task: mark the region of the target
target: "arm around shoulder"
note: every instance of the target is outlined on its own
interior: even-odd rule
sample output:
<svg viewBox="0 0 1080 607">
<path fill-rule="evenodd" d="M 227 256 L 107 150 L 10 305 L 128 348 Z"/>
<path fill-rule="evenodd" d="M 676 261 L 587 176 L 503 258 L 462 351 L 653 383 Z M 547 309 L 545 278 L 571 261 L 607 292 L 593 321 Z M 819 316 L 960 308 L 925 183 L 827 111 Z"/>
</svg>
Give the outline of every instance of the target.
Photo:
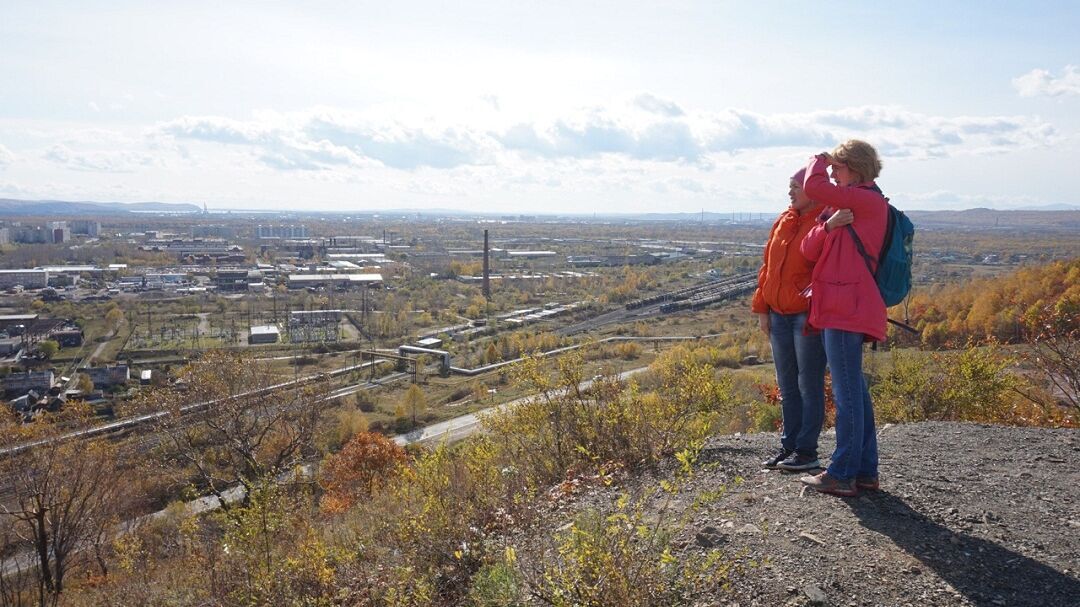
<svg viewBox="0 0 1080 607">
<path fill-rule="evenodd" d="M 827 232 L 826 227 L 824 223 L 818 223 L 808 231 L 806 235 L 800 244 L 800 251 L 807 260 L 811 262 L 817 262 L 821 255 Z"/>
</svg>

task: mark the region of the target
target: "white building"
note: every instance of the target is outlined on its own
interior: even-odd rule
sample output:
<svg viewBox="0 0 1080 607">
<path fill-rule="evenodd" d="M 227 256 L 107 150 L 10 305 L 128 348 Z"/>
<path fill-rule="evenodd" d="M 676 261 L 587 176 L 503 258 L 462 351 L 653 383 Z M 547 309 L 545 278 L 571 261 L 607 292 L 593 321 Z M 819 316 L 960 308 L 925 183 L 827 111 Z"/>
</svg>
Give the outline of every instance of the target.
<svg viewBox="0 0 1080 607">
<path fill-rule="evenodd" d="M 371 274 L 352 274 L 319 273 L 315 274 L 288 274 L 288 288 L 324 287 L 329 286 L 342 286 L 347 288 L 381 286 L 383 279 L 382 275 L 377 273 Z"/>
<path fill-rule="evenodd" d="M 46 238 L 47 242 L 54 244 L 59 244 L 67 242 L 71 240 L 71 231 L 66 221 L 55 221 L 45 223 Z"/>
<path fill-rule="evenodd" d="M 280 332 L 277 326 L 271 325 L 265 325 L 261 326 L 252 326 L 249 331 L 248 344 L 255 344 L 278 343 L 280 336 Z"/>
<path fill-rule="evenodd" d="M 260 225 L 256 227 L 256 237 L 260 239 L 304 239 L 308 237 L 307 227 L 303 225 L 282 225 L 266 226 Z"/>
</svg>

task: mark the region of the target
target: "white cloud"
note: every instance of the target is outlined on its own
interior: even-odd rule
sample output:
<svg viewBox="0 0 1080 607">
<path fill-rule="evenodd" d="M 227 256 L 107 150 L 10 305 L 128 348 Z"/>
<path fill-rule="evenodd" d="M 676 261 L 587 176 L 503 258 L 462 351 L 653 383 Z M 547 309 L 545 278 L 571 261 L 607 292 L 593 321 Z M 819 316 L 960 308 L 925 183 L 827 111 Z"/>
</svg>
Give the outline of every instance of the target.
<svg viewBox="0 0 1080 607">
<path fill-rule="evenodd" d="M 361 166 L 375 162 L 391 168 L 410 170 L 422 167 L 449 168 L 482 162 L 484 154 L 475 135 L 467 130 L 449 126 L 433 128 L 425 125 L 410 125 L 391 120 L 378 121 L 347 112 L 318 109 L 313 111 L 285 116 L 269 113 L 250 121 L 238 121 L 216 116 L 184 117 L 159 125 L 154 132 L 178 138 L 223 144 L 252 146 L 258 149 L 257 158 L 272 168 L 284 170 L 322 170 L 344 165 Z"/>
<path fill-rule="evenodd" d="M 586 115 L 557 121 L 548 125 L 519 123 L 494 137 L 506 149 L 549 158 L 584 158 L 608 155 L 621 155 L 641 160 L 668 161 L 697 161 L 704 151 L 688 124 L 684 121 L 663 119 L 640 125 L 633 125 L 615 115 L 604 112 L 591 112 Z"/>
<path fill-rule="evenodd" d="M 2 144 L 0 144 L 0 168 L 1 168 L 11 163 L 15 160 L 15 155 L 7 148 Z"/>
<path fill-rule="evenodd" d="M 471 164 L 481 164 L 486 161 L 482 136 L 468 128 L 450 124 L 439 126 L 401 123 L 397 121 L 376 122 L 354 114 L 330 111 L 321 111 L 309 117 L 302 127 L 302 134 L 313 141 L 324 141 L 350 150 L 354 153 L 377 161 L 390 168 L 410 170 L 425 167 L 448 169 Z"/>
<path fill-rule="evenodd" d="M 1013 85 L 1022 97 L 1049 96 L 1053 97 L 1062 96 L 1080 95 L 1080 71 L 1074 65 L 1066 65 L 1061 76 L 1055 77 L 1048 70 L 1040 69 L 1034 69 L 1027 73 L 1012 80 Z"/>
<path fill-rule="evenodd" d="M 684 110 L 677 104 L 671 101 L 663 99 L 649 93 L 644 93 L 634 98 L 634 104 L 640 108 L 648 112 L 668 117 L 676 117 L 685 115 Z"/>
<path fill-rule="evenodd" d="M 929 158 L 1042 145 L 1052 141 L 1056 133 L 1051 125 L 1027 116 L 982 117 L 964 116 L 949 117 L 925 115 L 890 106 L 870 106 L 828 111 L 769 115 L 737 109 L 676 114 L 632 111 L 641 107 L 640 96 L 630 108 L 619 106 L 594 108 L 582 114 L 545 124 L 521 122 L 495 136 L 504 147 L 539 156 L 576 158 L 618 154 L 641 160 L 700 163 L 711 153 L 737 154 L 756 149 L 775 148 L 803 148 L 812 151 L 828 148 L 848 138 L 859 137 L 875 143 L 888 156 Z M 650 96 L 650 104 L 657 105 L 657 100 Z"/>
<path fill-rule="evenodd" d="M 272 125 L 244 122 L 216 116 L 185 116 L 157 126 L 157 131 L 178 138 L 229 144 L 258 144 L 272 142 L 279 136 Z"/>
<path fill-rule="evenodd" d="M 440 169 L 507 163 L 509 154 L 530 162 L 579 162 L 584 159 L 618 157 L 638 162 L 683 164 L 708 169 L 717 159 L 758 149 L 802 149 L 813 153 L 855 136 L 875 143 L 886 157 L 939 158 L 961 155 L 993 153 L 1051 143 L 1057 135 L 1052 125 L 1028 116 L 932 116 L 890 106 L 870 106 L 786 114 L 765 114 L 738 109 L 687 111 L 674 102 L 646 93 L 622 102 L 580 109 L 544 120 L 497 117 L 509 126 L 492 128 L 475 115 L 469 120 L 409 116 L 322 108 L 288 114 L 265 112 L 245 122 L 217 116 L 188 116 L 157 125 L 152 131 L 152 137 L 165 136 L 173 141 L 190 140 L 249 148 L 257 160 L 276 170 L 329 170 L 342 167 L 386 167 L 397 170 Z"/>
<path fill-rule="evenodd" d="M 53 145 L 43 156 L 44 159 L 69 169 L 83 171 L 117 173 L 124 173 L 133 172 L 147 167 L 159 165 L 161 160 L 142 152 L 126 150 L 116 151 L 75 151 L 63 144 Z"/>
<path fill-rule="evenodd" d="M 785 177 L 808 156 L 853 136 L 872 142 L 892 167 L 924 172 L 923 161 L 957 157 L 962 164 L 975 157 L 1047 146 L 1061 140 L 1053 126 L 1032 116 L 967 116 L 931 115 L 893 106 L 865 106 L 794 113 L 764 113 L 735 108 L 712 110 L 689 107 L 645 93 L 609 103 L 553 112 L 547 116 L 484 105 L 484 111 L 456 112 L 444 108 L 439 115 L 388 106 L 355 111 L 324 107 L 294 112 L 258 112 L 244 119 L 209 115 L 184 116 L 143 127 L 114 130 L 56 126 L 18 140 L 19 164 L 90 194 L 113 184 L 127 184 L 148 195 L 247 201 L 251 204 L 289 204 L 294 198 L 323 197 L 328 201 L 392 201 L 423 206 L 427 195 L 454 204 L 514 204 L 574 208 L 581 204 L 649 210 L 660 203 L 692 208 L 758 207 L 775 203 L 774 179 L 786 185 Z M 960 199 L 939 203 L 981 207 L 980 201 Z M 931 185 L 923 180 L 923 187 L 963 187 L 938 180 Z M 0 168 L 13 156 L 0 147 Z"/>
</svg>

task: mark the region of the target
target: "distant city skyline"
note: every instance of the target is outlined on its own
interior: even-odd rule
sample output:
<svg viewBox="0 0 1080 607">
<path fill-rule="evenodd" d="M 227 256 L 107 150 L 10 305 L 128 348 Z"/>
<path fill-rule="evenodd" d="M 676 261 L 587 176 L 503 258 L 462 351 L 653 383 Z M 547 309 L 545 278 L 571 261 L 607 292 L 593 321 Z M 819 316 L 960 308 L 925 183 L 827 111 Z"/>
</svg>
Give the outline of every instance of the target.
<svg viewBox="0 0 1080 607">
<path fill-rule="evenodd" d="M 16 2 L 0 2 L 0 198 L 205 203 L 210 209 L 369 211 L 441 208 L 482 213 L 556 214 L 777 212 L 787 205 L 787 179 L 809 156 L 854 136 L 877 145 L 886 165 L 878 184 L 904 209 L 1024 208 L 1080 204 L 1072 179 L 1080 152 L 1080 8 L 1070 2 L 1033 2 L 1015 6 L 970 2 L 870 6 L 866 3 L 564 2 L 527 3 L 465 2 L 451 7 L 426 1 L 363 6 L 348 2 L 256 3 Z"/>
</svg>

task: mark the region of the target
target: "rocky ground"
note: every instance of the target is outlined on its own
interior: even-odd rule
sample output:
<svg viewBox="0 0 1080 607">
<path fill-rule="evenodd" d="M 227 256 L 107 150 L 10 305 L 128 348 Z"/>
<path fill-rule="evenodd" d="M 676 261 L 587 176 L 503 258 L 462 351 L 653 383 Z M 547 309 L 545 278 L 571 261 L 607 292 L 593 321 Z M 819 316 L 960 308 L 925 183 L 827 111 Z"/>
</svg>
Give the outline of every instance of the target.
<svg viewBox="0 0 1080 607">
<path fill-rule="evenodd" d="M 719 548 L 741 565 L 734 576 L 731 593 L 717 594 L 711 604 L 756 606 L 847 605 L 1019 606 L 1080 607 L 1080 431 L 1006 427 L 953 423 L 917 423 L 880 428 L 882 488 L 880 492 L 866 492 L 858 498 L 839 498 L 804 489 L 796 474 L 760 470 L 760 463 L 779 444 L 776 435 L 717 436 L 707 444 L 692 482 L 677 496 L 674 511 L 685 510 L 687 521 L 674 542 L 683 552 Z M 601 506 L 636 484 L 657 482 L 652 478 L 624 482 L 621 487 L 587 489 L 576 497 L 577 506 L 560 511 L 564 514 L 590 505 Z M 699 496 L 723 486 L 726 492 L 704 507 L 686 510 Z M 826 455 L 833 449 L 834 436 L 822 435 L 821 452 Z"/>
</svg>

